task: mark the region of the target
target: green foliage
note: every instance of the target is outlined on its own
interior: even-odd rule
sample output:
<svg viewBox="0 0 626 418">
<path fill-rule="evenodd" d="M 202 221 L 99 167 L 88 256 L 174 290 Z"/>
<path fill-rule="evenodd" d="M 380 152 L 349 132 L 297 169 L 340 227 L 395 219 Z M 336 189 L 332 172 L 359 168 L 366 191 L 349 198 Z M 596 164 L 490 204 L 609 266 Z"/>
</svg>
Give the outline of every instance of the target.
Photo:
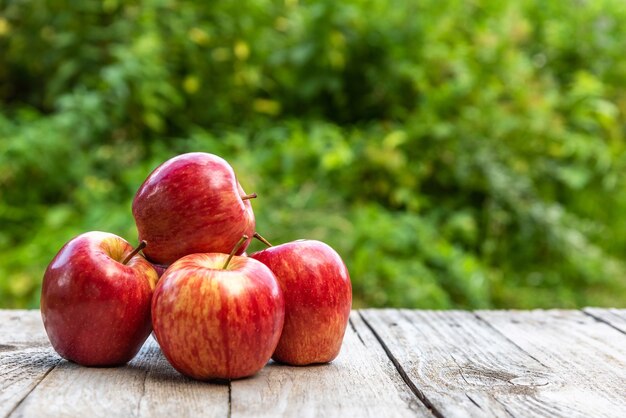
<svg viewBox="0 0 626 418">
<path fill-rule="evenodd" d="M 150 170 L 171 156 L 192 150 L 216 153 L 232 162 L 245 189 L 260 194 L 254 205 L 259 231 L 274 243 L 306 237 L 325 240 L 343 254 L 352 276 L 356 306 L 459 307 L 464 308 L 623 305 L 626 297 L 626 151 L 626 61 L 622 42 L 626 37 L 626 10 L 620 0 L 586 2 L 406 1 L 392 0 L 203 2 L 165 0 L 84 2 L 60 1 L 0 2 L 0 307 L 36 307 L 44 268 L 65 241 L 86 230 L 107 230 L 133 241 L 137 235 L 129 209 L 134 193 Z"/>
</svg>

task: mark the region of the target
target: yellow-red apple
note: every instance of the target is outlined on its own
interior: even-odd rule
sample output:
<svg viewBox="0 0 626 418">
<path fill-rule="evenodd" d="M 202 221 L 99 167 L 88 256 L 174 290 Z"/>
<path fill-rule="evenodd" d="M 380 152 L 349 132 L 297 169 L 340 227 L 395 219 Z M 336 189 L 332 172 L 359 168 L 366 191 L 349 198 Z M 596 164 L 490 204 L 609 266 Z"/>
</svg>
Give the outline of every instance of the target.
<svg viewBox="0 0 626 418">
<path fill-rule="evenodd" d="M 249 256 L 260 261 L 269 267 L 275 275 L 283 292 L 285 303 L 285 321 L 282 334 L 272 358 L 277 361 L 293 365 L 305 365 L 332 361 L 339 353 L 348 321 L 352 302 L 352 290 L 348 271 L 340 256 L 327 244 L 313 240 L 300 240 L 267 248 Z"/>
<path fill-rule="evenodd" d="M 241 378 L 255 374 L 268 362 L 278 342 L 284 321 L 284 302 L 281 290 L 272 272 L 263 264 L 247 257 L 235 256 L 228 262 L 229 255 L 217 253 L 187 255 L 173 263 L 162 276 L 155 291 L 152 306 L 154 334 L 165 356 L 175 369 L 185 375 L 200 380 Z"/>
</svg>

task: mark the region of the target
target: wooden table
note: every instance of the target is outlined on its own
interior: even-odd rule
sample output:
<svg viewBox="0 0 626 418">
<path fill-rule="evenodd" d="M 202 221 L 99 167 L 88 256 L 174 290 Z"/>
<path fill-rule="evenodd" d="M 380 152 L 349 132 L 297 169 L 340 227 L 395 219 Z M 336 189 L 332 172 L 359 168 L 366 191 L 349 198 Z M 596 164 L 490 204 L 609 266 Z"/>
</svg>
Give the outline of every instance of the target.
<svg viewBox="0 0 626 418">
<path fill-rule="evenodd" d="M 297 368 L 271 363 L 254 377 L 223 384 L 197 382 L 183 377 L 168 365 L 154 340 L 150 339 L 131 363 L 120 368 L 86 368 L 63 360 L 50 348 L 38 311 L 0 311 L 0 416 L 23 417 L 236 417 L 334 417 L 399 417 L 406 416 L 429 417 L 501 416 L 626 417 L 626 310 L 588 308 L 581 311 L 475 311 L 362 310 L 353 312 L 340 355 L 332 364 Z"/>
</svg>

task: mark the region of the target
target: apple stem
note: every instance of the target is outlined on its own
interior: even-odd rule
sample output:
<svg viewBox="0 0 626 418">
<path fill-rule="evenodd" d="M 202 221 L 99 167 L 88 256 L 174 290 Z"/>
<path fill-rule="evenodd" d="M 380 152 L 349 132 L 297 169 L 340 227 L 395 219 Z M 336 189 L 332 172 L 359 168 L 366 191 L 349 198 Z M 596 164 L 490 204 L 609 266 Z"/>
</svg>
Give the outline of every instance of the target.
<svg viewBox="0 0 626 418">
<path fill-rule="evenodd" d="M 228 266 L 231 260 L 235 254 L 249 237 L 248 236 L 244 234 L 237 243 L 232 250 L 227 259 L 222 269 L 226 269 Z"/>
<path fill-rule="evenodd" d="M 136 248 L 126 257 L 122 263 L 124 265 L 125 265 L 138 253 L 147 246 L 147 242 L 143 239 Z"/>
<path fill-rule="evenodd" d="M 251 193 L 253 194 L 249 194 L 242 196 L 241 197 L 242 200 L 246 200 L 258 197 L 256 193 Z"/>
<path fill-rule="evenodd" d="M 253 236 L 258 240 L 260 241 L 268 247 L 272 247 L 272 244 L 266 239 L 257 232 L 255 232 Z"/>
</svg>

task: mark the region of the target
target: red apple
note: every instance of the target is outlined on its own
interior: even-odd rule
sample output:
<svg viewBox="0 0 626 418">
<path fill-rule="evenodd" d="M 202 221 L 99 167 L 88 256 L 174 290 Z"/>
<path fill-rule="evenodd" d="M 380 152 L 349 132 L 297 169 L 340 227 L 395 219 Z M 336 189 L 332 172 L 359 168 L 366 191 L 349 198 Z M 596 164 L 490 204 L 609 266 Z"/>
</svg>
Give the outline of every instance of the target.
<svg viewBox="0 0 626 418">
<path fill-rule="evenodd" d="M 319 241 L 309 240 L 300 240 L 268 248 L 249 256 L 260 261 L 269 267 L 275 275 L 283 292 L 285 303 L 285 321 L 282 335 L 272 358 L 277 361 L 293 365 L 302 365 L 331 362 L 339 353 L 349 317 L 352 303 L 352 290 L 348 271 L 340 256 L 328 245 Z"/>
<path fill-rule="evenodd" d="M 157 278 L 157 274 L 148 261 L 136 253 L 128 242 L 113 234 L 102 232 L 88 232 L 73 239 L 64 246 L 52 261 L 44 274 L 41 298 L 41 312 L 46 332 L 54 349 L 65 359 L 87 366 L 110 366 L 123 364 L 134 358 L 151 331 L 151 300 Z"/>
<path fill-rule="evenodd" d="M 249 200 L 257 195 L 246 195 L 238 182 L 231 166 L 220 157 L 206 153 L 187 153 L 168 160 L 153 171 L 140 187 L 133 201 L 132 209 L 140 239 L 151 243 L 144 253 L 147 258 L 154 263 L 167 265 L 188 254 L 218 252 L 229 253 L 244 233 L 251 237 L 255 229 L 255 219 Z M 249 241 L 239 249 L 238 254 L 244 253 Z"/>
<path fill-rule="evenodd" d="M 284 300 L 279 286 L 272 272 L 263 264 L 247 257 L 235 256 L 228 263 L 229 255 L 216 253 L 191 254 L 180 259 L 170 266 L 157 284 L 152 304 L 152 313 L 154 333 L 163 353 L 173 367 L 183 374 L 199 380 L 220 379 L 235 379 L 255 374 L 268 362 L 278 342 L 284 321 Z"/>
</svg>

